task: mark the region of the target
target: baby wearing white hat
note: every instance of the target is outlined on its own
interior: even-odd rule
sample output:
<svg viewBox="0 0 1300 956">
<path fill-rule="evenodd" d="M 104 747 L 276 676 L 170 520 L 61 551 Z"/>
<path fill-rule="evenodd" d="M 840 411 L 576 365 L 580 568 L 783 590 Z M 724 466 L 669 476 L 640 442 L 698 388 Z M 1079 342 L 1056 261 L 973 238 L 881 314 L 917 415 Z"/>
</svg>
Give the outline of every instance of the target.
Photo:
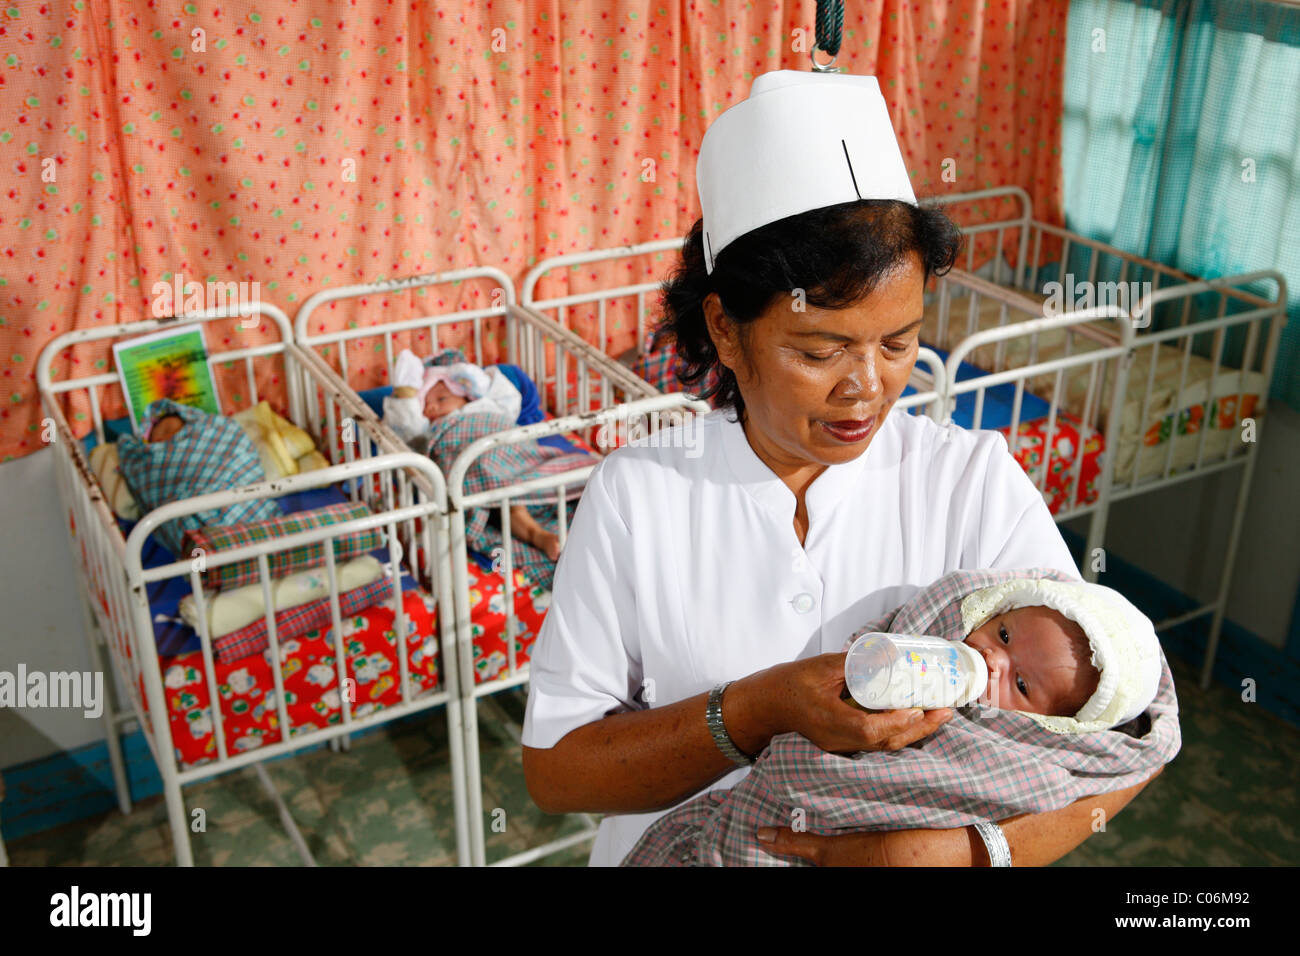
<svg viewBox="0 0 1300 956">
<path fill-rule="evenodd" d="M 1080 733 L 1111 729 L 1126 723 L 1143 713 L 1156 697 L 1161 671 L 1159 643 L 1151 621 L 1116 590 L 1090 582 L 1018 579 L 971 592 L 960 604 L 966 643 L 980 652 L 989 668 L 989 682 L 981 703 L 1026 714 L 1047 729 L 1061 733 Z"/>
<path fill-rule="evenodd" d="M 393 371 L 394 393 L 383 400 L 384 421 L 400 438 L 422 454 L 428 454 L 427 440 L 431 424 L 452 415 L 480 412 L 503 416 L 510 421 L 518 420 L 522 399 L 519 391 L 498 368 L 486 369 L 469 362 L 455 362 L 444 365 L 427 365 L 408 349 L 403 349 L 397 357 Z M 513 505 L 510 510 L 513 535 L 542 551 L 552 562 L 558 559 L 560 544 L 558 535 L 541 525 L 524 505 Z"/>
<path fill-rule="evenodd" d="M 392 396 L 384 398 L 384 422 L 404 441 L 409 442 L 428 430 L 430 423 L 452 414 L 480 409 L 499 413 L 512 420 L 518 418 L 522 398 L 512 383 L 497 369 L 486 370 L 470 362 L 456 362 L 444 365 L 427 365 L 408 349 L 403 349 L 396 358 L 392 376 L 394 386 Z"/>
</svg>

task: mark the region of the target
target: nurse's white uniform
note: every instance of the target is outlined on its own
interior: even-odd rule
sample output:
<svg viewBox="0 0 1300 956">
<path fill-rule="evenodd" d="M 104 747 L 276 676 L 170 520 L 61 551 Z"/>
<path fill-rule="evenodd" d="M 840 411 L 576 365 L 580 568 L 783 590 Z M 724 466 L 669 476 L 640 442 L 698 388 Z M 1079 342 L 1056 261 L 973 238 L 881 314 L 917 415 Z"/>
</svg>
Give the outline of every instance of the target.
<svg viewBox="0 0 1300 956">
<path fill-rule="evenodd" d="M 658 447 L 624 447 L 604 460 L 589 479 L 555 575 L 553 601 L 533 650 L 523 744 L 550 749 L 570 731 L 613 713 L 671 704 L 778 663 L 841 650 L 848 636 L 953 569 L 1050 567 L 1081 577 L 1040 495 L 1011 455 L 1001 434 L 939 425 L 927 418 L 893 410 L 858 459 L 827 468 L 807 490 L 808 532 L 801 548 L 794 529 L 795 495 L 756 455 L 730 412 L 717 411 L 700 419 L 695 431 L 671 429 Z M 604 818 L 591 855 L 592 865 L 616 865 L 660 813 L 612 815 Z M 732 787 L 748 770 L 740 767 L 707 789 Z"/>
</svg>

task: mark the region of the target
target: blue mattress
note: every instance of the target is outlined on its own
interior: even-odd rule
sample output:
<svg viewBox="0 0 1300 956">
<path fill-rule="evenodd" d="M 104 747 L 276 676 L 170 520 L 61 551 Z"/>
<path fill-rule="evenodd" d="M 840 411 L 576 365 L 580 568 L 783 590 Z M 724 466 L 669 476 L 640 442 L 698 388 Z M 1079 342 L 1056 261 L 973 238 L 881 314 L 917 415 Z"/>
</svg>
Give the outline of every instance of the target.
<svg viewBox="0 0 1300 956">
<path fill-rule="evenodd" d="M 980 428 L 988 430 L 1007 428 L 1011 423 L 1016 383 L 1008 382 L 984 390 L 984 400 Z M 1020 421 L 1023 423 L 1046 417 L 1050 411 L 1050 403 L 1026 390 L 1021 397 Z M 952 417 L 953 422 L 964 428 L 970 429 L 973 423 L 977 396 L 973 391 L 958 395 Z M 961 382 L 989 373 L 967 362 L 962 362 L 959 367 L 956 381 Z M 949 353 L 945 350 L 925 345 L 946 361 Z M 909 385 L 904 389 L 903 396 L 915 394 L 917 390 Z"/>
</svg>

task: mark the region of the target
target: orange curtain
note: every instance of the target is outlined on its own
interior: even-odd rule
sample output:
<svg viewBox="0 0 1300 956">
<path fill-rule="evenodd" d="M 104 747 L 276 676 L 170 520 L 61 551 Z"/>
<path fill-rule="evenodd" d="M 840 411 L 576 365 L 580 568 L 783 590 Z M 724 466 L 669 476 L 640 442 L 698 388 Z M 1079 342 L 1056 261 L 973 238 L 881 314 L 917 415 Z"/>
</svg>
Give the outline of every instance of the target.
<svg viewBox="0 0 1300 956">
<path fill-rule="evenodd" d="M 530 266 L 551 255 L 683 235 L 699 214 L 693 163 L 704 129 L 725 108 L 744 98 L 755 74 L 781 68 L 807 70 L 815 0 L 732 3 L 672 0 L 523 0 L 440 5 L 376 0 L 277 2 L 173 0 L 145 5 L 117 0 L 48 0 L 0 10 L 0 162 L 7 171 L 0 213 L 0 460 L 20 456 L 42 446 L 35 370 L 39 352 L 57 333 L 152 317 L 155 282 L 257 282 L 261 296 L 290 314 L 319 289 L 475 265 L 496 265 L 520 284 Z M 839 65 L 854 73 L 879 75 L 919 197 L 1016 183 L 1031 192 L 1039 218 L 1061 222 L 1060 123 L 1066 0 L 848 1 Z M 322 324 L 378 323 L 391 313 L 484 307 L 482 290 L 469 285 L 324 309 Z M 541 291 L 557 296 L 593 281 L 655 281 L 670 263 L 605 265 L 562 273 Z M 54 374 L 114 367 L 107 348 L 81 345 L 68 350 Z M 213 328 L 208 346 L 258 344 L 271 334 L 233 321 Z M 384 381 L 383 353 L 349 353 L 354 385 L 364 387 Z M 634 343 L 631 313 L 610 316 L 608 350 L 616 353 Z M 228 405 L 246 405 L 238 373 L 218 375 Z M 88 408 L 72 407 L 76 428 L 88 429 Z M 275 375 L 258 387 L 275 395 Z M 956 180 L 941 178 L 946 159 Z"/>
</svg>

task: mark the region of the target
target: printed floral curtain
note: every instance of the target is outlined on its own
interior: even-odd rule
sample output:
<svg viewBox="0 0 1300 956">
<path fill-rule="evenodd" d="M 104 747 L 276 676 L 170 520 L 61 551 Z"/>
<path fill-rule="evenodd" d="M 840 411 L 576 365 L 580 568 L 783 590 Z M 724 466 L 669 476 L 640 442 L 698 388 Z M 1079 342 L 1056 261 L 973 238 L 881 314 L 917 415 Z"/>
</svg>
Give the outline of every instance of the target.
<svg viewBox="0 0 1300 956">
<path fill-rule="evenodd" d="M 807 70 L 816 3 L 782 0 L 745 4 L 704 0 L 538 0 L 460 3 L 330 2 L 20 0 L 0 9 L 0 163 L 6 171 L 0 227 L 0 461 L 32 452 L 43 442 L 35 373 L 40 350 L 60 332 L 151 318 L 156 283 L 257 282 L 260 296 L 289 314 L 319 289 L 476 265 L 495 265 L 518 283 L 537 260 L 559 254 L 684 235 L 699 214 L 693 165 L 701 135 L 715 116 L 745 96 L 755 75 L 775 68 Z M 839 66 L 879 77 L 919 196 L 1017 183 L 1031 192 L 1039 218 L 1062 222 L 1059 139 L 1066 1 L 848 0 Z M 325 325 L 376 324 L 397 313 L 483 307 L 484 288 L 467 284 L 323 309 L 316 318 Z M 668 258 L 561 272 L 542 292 L 558 296 L 618 273 L 625 282 L 661 280 L 671 264 Z M 80 344 L 54 365 L 55 376 L 114 367 L 109 349 Z M 271 332 L 232 321 L 213 324 L 208 349 L 269 342 Z M 384 354 L 360 346 L 348 362 L 357 388 L 385 381 Z M 633 345 L 635 324 L 630 312 L 609 315 L 609 352 Z M 247 405 L 241 369 L 218 373 L 230 409 Z M 70 406 L 78 429 L 90 428 L 85 402 Z M 268 369 L 258 389 L 274 399 L 279 383 Z M 104 414 L 124 413 L 114 395 Z"/>
</svg>

